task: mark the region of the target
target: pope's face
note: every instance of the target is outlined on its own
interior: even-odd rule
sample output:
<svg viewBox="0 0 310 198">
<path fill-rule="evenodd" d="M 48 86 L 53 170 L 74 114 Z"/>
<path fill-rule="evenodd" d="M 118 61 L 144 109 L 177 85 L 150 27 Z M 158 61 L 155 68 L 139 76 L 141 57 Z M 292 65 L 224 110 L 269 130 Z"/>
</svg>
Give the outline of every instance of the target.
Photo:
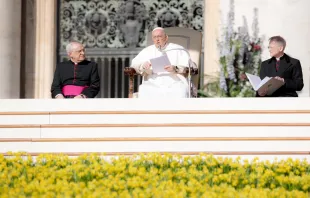
<svg viewBox="0 0 310 198">
<path fill-rule="evenodd" d="M 160 46 L 160 48 L 164 47 L 167 42 L 168 38 L 168 36 L 161 30 L 160 29 L 153 31 L 152 36 L 152 38 L 153 42 L 158 49 Z"/>
</svg>

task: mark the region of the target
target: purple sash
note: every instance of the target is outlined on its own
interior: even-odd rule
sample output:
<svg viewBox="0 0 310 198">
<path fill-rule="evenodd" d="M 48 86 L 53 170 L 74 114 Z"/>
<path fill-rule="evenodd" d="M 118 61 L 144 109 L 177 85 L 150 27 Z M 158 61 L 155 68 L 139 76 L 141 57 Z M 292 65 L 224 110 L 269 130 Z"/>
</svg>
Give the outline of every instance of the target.
<svg viewBox="0 0 310 198">
<path fill-rule="evenodd" d="M 70 95 L 75 96 L 80 95 L 85 88 L 89 86 L 83 86 L 69 85 L 65 85 L 62 89 L 62 94 L 63 92 L 64 96 L 68 96 Z"/>
</svg>

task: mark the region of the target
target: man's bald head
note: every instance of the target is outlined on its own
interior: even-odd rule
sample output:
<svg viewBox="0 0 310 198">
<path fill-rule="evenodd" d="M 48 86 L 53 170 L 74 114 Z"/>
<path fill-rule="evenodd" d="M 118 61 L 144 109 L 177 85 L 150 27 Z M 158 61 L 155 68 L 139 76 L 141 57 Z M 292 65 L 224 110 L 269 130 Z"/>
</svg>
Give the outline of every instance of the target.
<svg viewBox="0 0 310 198">
<path fill-rule="evenodd" d="M 164 28 L 161 27 L 157 27 L 153 29 L 152 33 L 155 31 L 159 31 L 164 33 L 165 34 L 166 34 Z"/>
</svg>

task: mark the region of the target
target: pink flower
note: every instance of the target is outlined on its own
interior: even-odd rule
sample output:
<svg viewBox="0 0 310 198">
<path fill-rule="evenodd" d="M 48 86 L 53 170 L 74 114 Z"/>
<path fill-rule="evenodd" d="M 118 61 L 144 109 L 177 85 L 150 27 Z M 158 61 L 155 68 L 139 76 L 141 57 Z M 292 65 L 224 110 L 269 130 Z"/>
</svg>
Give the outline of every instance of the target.
<svg viewBox="0 0 310 198">
<path fill-rule="evenodd" d="M 258 51 L 262 50 L 261 49 L 261 46 L 257 44 L 253 43 L 249 44 L 251 45 L 251 50 L 255 52 Z"/>
<path fill-rule="evenodd" d="M 258 51 L 262 49 L 261 48 L 260 45 L 254 45 L 253 47 L 254 51 Z"/>
</svg>

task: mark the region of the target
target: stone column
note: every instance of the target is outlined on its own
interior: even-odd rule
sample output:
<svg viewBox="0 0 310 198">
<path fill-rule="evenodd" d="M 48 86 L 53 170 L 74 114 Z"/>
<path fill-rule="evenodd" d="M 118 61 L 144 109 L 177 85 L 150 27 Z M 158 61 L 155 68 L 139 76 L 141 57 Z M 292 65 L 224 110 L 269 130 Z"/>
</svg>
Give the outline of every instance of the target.
<svg viewBox="0 0 310 198">
<path fill-rule="evenodd" d="M 220 0 L 205 0 L 204 5 L 204 59 L 204 74 L 213 76 L 217 76 L 219 71 L 219 58 L 217 46 L 217 41 L 219 33 L 220 15 Z M 205 83 L 208 82 L 208 77 L 205 77 Z"/>
<path fill-rule="evenodd" d="M 35 98 L 50 98 L 51 96 L 50 89 L 53 78 L 53 74 L 56 62 L 56 32 L 57 6 L 57 0 L 36 0 L 36 28 L 35 67 Z"/>
<path fill-rule="evenodd" d="M 0 99 L 20 98 L 20 76 L 21 46 L 21 4 L 22 4 L 21 0 L 0 0 L 0 41 L 1 45 L 0 54 Z"/>
</svg>

